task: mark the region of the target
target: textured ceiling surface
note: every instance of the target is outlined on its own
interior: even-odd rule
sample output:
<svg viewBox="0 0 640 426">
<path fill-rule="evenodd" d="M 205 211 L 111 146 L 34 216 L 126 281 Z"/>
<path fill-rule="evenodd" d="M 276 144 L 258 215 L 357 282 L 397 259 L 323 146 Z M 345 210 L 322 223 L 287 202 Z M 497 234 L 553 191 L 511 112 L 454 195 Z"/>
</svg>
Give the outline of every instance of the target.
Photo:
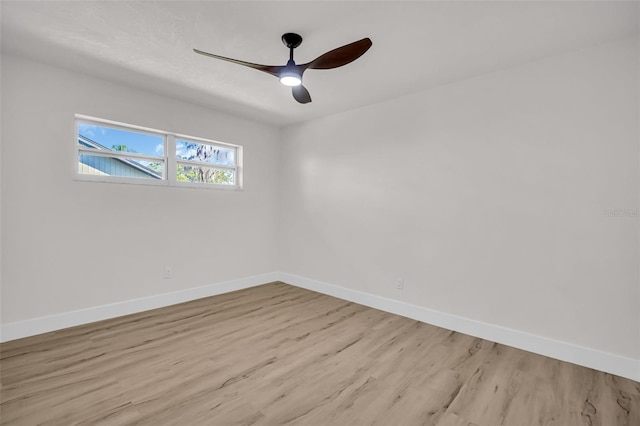
<svg viewBox="0 0 640 426">
<path fill-rule="evenodd" d="M 164 94 L 277 125 L 285 125 L 351 109 L 455 81 L 515 66 L 541 58 L 621 38 L 638 36 L 639 6 L 638 2 L 524 1 L 415 1 L 411 2 L 265 1 L 254 2 L 186 1 L 42 1 L 3 1 L 1 7 L 2 52 L 20 55 Z M 284 32 L 298 32 L 305 40 L 295 51 L 296 63 L 307 62 L 327 51 L 364 37 L 372 38 L 373 47 L 357 61 L 335 70 L 308 70 L 303 81 L 314 101 L 302 106 L 293 100 L 289 89 L 272 76 L 248 68 L 194 54 L 192 48 L 252 62 L 274 65 L 286 64 L 289 52 L 279 39 Z"/>
</svg>

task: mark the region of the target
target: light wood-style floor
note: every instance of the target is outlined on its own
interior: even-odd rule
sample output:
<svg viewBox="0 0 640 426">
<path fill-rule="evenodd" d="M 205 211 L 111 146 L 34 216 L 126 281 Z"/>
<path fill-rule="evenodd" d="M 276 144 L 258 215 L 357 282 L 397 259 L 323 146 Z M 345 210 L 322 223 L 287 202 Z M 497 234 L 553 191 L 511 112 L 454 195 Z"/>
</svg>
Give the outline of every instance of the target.
<svg viewBox="0 0 640 426">
<path fill-rule="evenodd" d="M 161 425 L 373 425 L 569 425 L 640 426 L 640 383 L 533 354 L 280 283 L 272 284 L 1 344 L 1 424 L 24 425 L 52 424 Z"/>
</svg>

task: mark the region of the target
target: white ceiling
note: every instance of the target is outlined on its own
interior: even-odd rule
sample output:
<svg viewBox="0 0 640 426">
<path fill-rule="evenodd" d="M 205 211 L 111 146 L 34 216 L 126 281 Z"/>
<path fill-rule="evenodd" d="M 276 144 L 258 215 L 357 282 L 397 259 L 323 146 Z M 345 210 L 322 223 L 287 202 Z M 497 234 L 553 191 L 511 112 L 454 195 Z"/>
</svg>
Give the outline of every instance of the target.
<svg viewBox="0 0 640 426">
<path fill-rule="evenodd" d="M 153 1 L 45 2 L 1 0 L 2 52 L 18 54 L 184 99 L 277 125 L 285 125 L 355 108 L 454 81 L 514 66 L 555 54 L 625 37 L 638 36 L 639 8 L 638 2 L 524 1 L 417 1 L 412 2 L 264 1 L 255 2 L 181 1 Z M 305 73 L 305 84 L 314 100 L 311 104 L 301 105 L 294 101 L 288 88 L 280 84 L 276 78 L 258 71 L 194 54 L 192 48 L 253 62 L 274 65 L 285 64 L 289 52 L 279 39 L 284 32 L 298 32 L 305 40 L 295 52 L 296 63 L 307 62 L 327 51 L 364 37 L 372 38 L 373 47 L 360 59 L 344 67 L 332 70 L 310 70 Z"/>
</svg>

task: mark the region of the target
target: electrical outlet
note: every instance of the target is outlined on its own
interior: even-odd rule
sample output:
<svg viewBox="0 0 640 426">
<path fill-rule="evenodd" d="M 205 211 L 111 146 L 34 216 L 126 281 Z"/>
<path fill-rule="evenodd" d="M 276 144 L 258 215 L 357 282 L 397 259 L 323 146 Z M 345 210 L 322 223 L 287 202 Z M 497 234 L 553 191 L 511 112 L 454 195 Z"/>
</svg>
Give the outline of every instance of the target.
<svg viewBox="0 0 640 426">
<path fill-rule="evenodd" d="M 167 279 L 173 278 L 172 277 L 172 268 L 169 266 L 165 266 L 164 274 L 164 278 Z"/>
<path fill-rule="evenodd" d="M 404 279 L 402 278 L 396 278 L 395 283 L 396 290 L 397 289 L 402 290 L 404 287 Z"/>
</svg>

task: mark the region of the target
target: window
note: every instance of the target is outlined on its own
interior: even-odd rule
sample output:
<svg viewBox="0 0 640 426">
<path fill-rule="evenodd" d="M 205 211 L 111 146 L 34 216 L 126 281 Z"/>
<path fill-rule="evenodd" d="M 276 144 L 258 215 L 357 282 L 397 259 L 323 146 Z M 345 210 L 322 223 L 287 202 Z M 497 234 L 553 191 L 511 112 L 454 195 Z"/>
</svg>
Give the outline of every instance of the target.
<svg viewBox="0 0 640 426">
<path fill-rule="evenodd" d="M 227 147 L 196 141 L 184 139 L 176 139 L 175 144 L 176 166 L 176 174 L 177 180 L 181 182 L 201 182 L 230 185 L 235 185 L 236 179 L 236 147 Z"/>
<path fill-rule="evenodd" d="M 197 187 L 237 189 L 241 188 L 240 160 L 242 147 L 224 143 L 129 125 L 84 116 L 76 115 L 76 176 L 83 180 Z"/>
</svg>

